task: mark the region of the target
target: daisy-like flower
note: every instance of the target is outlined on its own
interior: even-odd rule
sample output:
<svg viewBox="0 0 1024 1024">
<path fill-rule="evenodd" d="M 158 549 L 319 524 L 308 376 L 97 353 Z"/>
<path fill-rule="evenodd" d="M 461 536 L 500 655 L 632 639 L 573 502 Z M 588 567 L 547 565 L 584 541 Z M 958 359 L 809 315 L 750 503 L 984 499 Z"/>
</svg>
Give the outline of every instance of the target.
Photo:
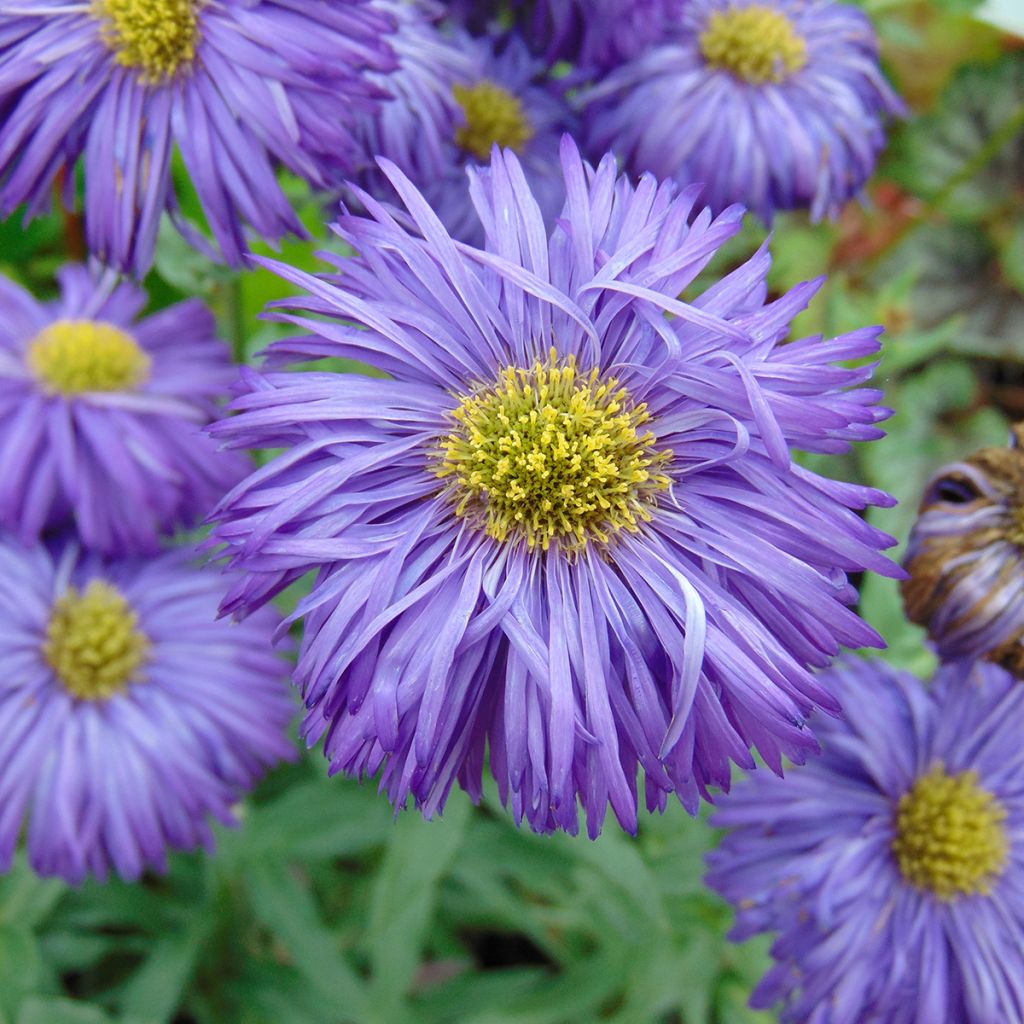
<svg viewBox="0 0 1024 1024">
<path fill-rule="evenodd" d="M 213 314 L 198 300 L 189 300 L 140 320 L 137 316 L 147 300 L 144 291 L 129 283 L 114 285 L 109 275 L 98 279 L 82 267 L 68 266 L 60 273 L 61 297 L 45 304 L 0 275 L 0 467 L 0 526 L 12 531 L 25 543 L 32 543 L 44 530 L 72 524 L 87 547 L 110 553 L 128 554 L 158 550 L 161 535 L 203 518 L 227 488 L 251 468 L 248 459 L 237 453 L 220 453 L 202 429 L 216 416 L 217 404 L 237 375 L 227 345 L 216 337 Z"/>
<path fill-rule="evenodd" d="M 282 660 L 272 651 L 270 637 L 280 619 L 268 608 L 237 628 L 215 619 L 225 582 L 215 574 L 192 567 L 181 550 L 145 561 L 102 561 L 97 555 L 82 555 L 73 543 L 55 551 L 41 545 L 26 549 L 0 538 L 0 612 L 4 670 L 0 688 L 0 870 L 8 870 L 24 824 L 29 861 L 37 872 L 79 883 L 90 875 L 103 879 L 113 872 L 132 880 L 148 868 L 165 870 L 167 850 L 212 845 L 210 818 L 233 825 L 232 807 L 270 765 L 295 753 L 287 733 L 293 710 Z"/>
<path fill-rule="evenodd" d="M 269 367 L 329 355 L 355 358 L 387 372 L 388 379 L 317 372 L 251 374 L 235 415 L 212 428 L 230 446 L 286 449 L 224 498 L 215 537 L 243 573 L 224 609 L 244 614 L 312 568 L 321 574 L 295 613 L 306 620 L 297 676 L 307 704 L 306 737 L 323 738 L 333 769 L 364 776 L 383 770 L 382 785 L 400 807 L 410 795 L 428 815 L 441 808 L 455 780 L 479 798 L 486 746 L 503 797 L 535 830 L 578 830 L 578 798 L 595 836 L 610 804 L 623 828 L 637 828 L 637 773 L 642 765 L 646 806 L 661 809 L 674 791 L 692 812 L 709 785 L 729 785 L 730 759 L 749 768 L 754 746 L 773 764 L 817 748 L 804 720 L 814 706 L 839 707 L 807 667 L 827 664 L 840 647 L 881 643 L 848 606 L 856 599 L 847 571 L 899 572 L 878 550 L 893 542 L 856 513 L 886 494 L 816 476 L 792 462 L 791 447 L 827 453 L 879 435 L 876 390 L 851 389 L 871 372 L 832 364 L 874 354 L 880 329 L 781 344 L 815 283 L 766 304 L 767 250 L 689 302 L 678 299 L 742 221 L 739 208 L 716 219 L 694 209 L 695 193 L 645 177 L 633 188 L 608 157 L 592 171 L 566 137 L 561 158 L 568 203 L 549 238 L 516 156 L 495 150 L 488 172 L 472 172 L 470 194 L 488 234 L 484 250 L 454 243 L 423 197 L 393 165 L 383 164 L 406 208 L 400 215 L 362 195 L 369 217 L 341 216 L 337 233 L 360 254 L 326 279 L 270 264 L 310 293 L 287 318 L 311 333 L 277 344 Z"/>
<path fill-rule="evenodd" d="M 74 205 L 75 163 L 84 156 L 86 233 L 90 251 L 106 263 L 141 275 L 151 266 L 161 213 L 167 210 L 192 243 L 212 252 L 203 235 L 182 220 L 171 170 L 172 155 L 177 148 L 200 200 L 218 250 L 231 264 L 239 264 L 248 247 L 243 226 L 269 240 L 304 230 L 274 175 L 279 164 L 320 188 L 339 182 L 362 158 L 355 136 L 360 115 L 376 106 L 379 91 L 366 79 L 365 70 L 388 70 L 395 62 L 386 38 L 393 22 L 366 0 L 340 0 L 303 4 L 280 0 L 11 0 L 0 15 L 0 102 L 4 128 L 0 142 L 0 215 L 7 216 L 23 202 L 32 216 L 48 208 L 55 181 L 63 176 L 65 205 Z"/>
<path fill-rule="evenodd" d="M 987 658 L 1024 677 L 1024 452 L 1019 445 L 1024 438 L 1024 424 L 1014 428 L 1009 447 L 983 449 L 963 461 L 943 468 L 928 485 L 910 539 L 904 564 L 909 574 L 902 587 L 909 619 L 927 628 L 942 659 Z"/>
<path fill-rule="evenodd" d="M 814 219 L 833 214 L 864 185 L 885 142 L 884 120 L 903 108 L 879 69 L 877 40 L 869 19 L 856 8 L 827 0 L 688 0 L 673 38 L 613 72 L 586 94 L 587 133 L 596 150 L 615 149 L 633 170 L 705 185 L 704 197 L 715 211 L 741 201 L 768 221 L 775 210 L 809 206 Z"/>
<path fill-rule="evenodd" d="M 782 780 L 761 774 L 737 787 L 711 821 L 733 829 L 710 859 L 709 883 L 737 907 L 736 940 L 764 932 L 779 933 L 772 950 L 776 963 L 753 994 L 752 1005 L 767 1009 L 782 1000 L 784 1024 L 918 1024 L 935 1021 L 994 1024 L 1024 1019 L 1024 786 L 1024 691 L 1013 677 L 995 666 L 962 662 L 941 669 L 932 688 L 882 662 L 853 659 L 827 673 L 844 701 L 845 720 L 818 723 L 825 754 Z"/>
<path fill-rule="evenodd" d="M 464 34 L 443 35 L 421 17 L 409 12 L 400 20 L 395 44 L 402 57 L 402 67 L 392 75 L 377 80 L 396 97 L 385 107 L 369 142 L 372 151 L 393 161 L 420 189 L 454 238 L 480 244 L 484 231 L 467 197 L 466 167 L 488 164 L 494 145 L 516 151 L 548 225 L 561 209 L 565 197 L 558 157 L 559 137 L 576 126 L 561 84 L 550 79 L 545 63 L 533 57 L 519 35 L 474 39 Z M 386 177 L 376 170 L 367 176 L 364 183 L 376 194 L 391 194 Z"/>
<path fill-rule="evenodd" d="M 571 62 L 585 73 L 605 73 L 624 62 L 638 56 L 654 43 L 659 42 L 676 27 L 688 0 L 541 0 L 533 6 L 529 24 L 529 35 L 539 51 L 544 53 L 549 61 L 564 60 Z"/>
</svg>

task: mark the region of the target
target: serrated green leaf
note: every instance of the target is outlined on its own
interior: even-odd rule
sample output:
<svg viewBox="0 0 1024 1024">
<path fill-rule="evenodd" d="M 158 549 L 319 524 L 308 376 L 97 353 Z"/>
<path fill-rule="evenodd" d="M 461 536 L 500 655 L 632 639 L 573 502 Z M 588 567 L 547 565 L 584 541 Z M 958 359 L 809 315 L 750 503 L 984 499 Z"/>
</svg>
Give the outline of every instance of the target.
<svg viewBox="0 0 1024 1024">
<path fill-rule="evenodd" d="M 935 113 L 915 121 L 900 136 L 901 158 L 894 167 L 903 185 L 947 212 L 965 220 L 985 217 L 1008 200 L 1024 183 L 1024 53 L 1009 53 L 992 65 L 976 64 L 962 68 L 949 84 Z"/>
</svg>

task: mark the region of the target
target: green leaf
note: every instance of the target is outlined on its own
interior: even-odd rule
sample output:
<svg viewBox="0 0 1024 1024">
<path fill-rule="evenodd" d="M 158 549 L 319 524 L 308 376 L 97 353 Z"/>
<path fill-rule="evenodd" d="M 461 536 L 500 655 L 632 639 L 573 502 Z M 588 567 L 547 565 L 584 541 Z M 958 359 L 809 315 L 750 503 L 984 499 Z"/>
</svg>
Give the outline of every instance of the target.
<svg viewBox="0 0 1024 1024">
<path fill-rule="evenodd" d="M 65 999 L 53 999 L 32 998 L 25 1001 L 16 1020 L 18 1024 L 111 1024 L 111 1018 L 98 1007 Z"/>
<path fill-rule="evenodd" d="M 383 862 L 374 883 L 366 945 L 372 964 L 371 990 L 372 1020 L 385 1024 L 393 1024 L 398 1018 L 403 998 L 409 990 L 418 967 L 437 899 L 439 882 L 450 867 L 463 841 L 471 806 L 467 797 L 460 793 L 449 800 L 442 818 L 427 822 L 414 812 L 400 815 L 396 822 Z"/>
<path fill-rule="evenodd" d="M 323 923 L 310 888 L 299 877 L 295 868 L 264 860 L 246 867 L 245 876 L 254 911 L 263 924 L 280 942 L 289 955 L 295 967 L 322 1002 L 326 1022 L 366 1021 L 367 999 L 364 984 L 342 954 L 338 937 Z"/>
<path fill-rule="evenodd" d="M 22 1000 L 41 985 L 43 977 L 43 964 L 36 938 L 28 929 L 13 924 L 0 926 L 0 1013 L 4 1013 L 11 1019 L 17 1019 L 17 1012 Z"/>
<path fill-rule="evenodd" d="M 170 1021 L 184 1000 L 191 980 L 195 972 L 205 942 L 214 924 L 213 915 L 199 911 L 179 934 L 167 936 L 156 941 L 141 968 L 134 973 L 123 988 L 121 1006 L 125 1013 L 161 1022 Z"/>
<path fill-rule="evenodd" d="M 298 857 L 312 859 L 356 855 L 384 844 L 391 831 L 393 816 L 389 805 L 370 787 L 339 778 L 317 778 L 293 786 L 278 798 L 265 804 L 246 805 L 241 830 L 224 832 L 220 837 L 218 863 L 225 866 L 238 862 L 250 862 L 268 858 Z"/>
<path fill-rule="evenodd" d="M 912 122 L 899 138 L 900 153 L 892 168 L 903 185 L 945 211 L 965 220 L 986 217 L 1009 200 L 1024 182 L 1024 53 L 1009 53 L 992 65 L 975 64 L 962 68 L 948 86 L 935 113 Z"/>
</svg>

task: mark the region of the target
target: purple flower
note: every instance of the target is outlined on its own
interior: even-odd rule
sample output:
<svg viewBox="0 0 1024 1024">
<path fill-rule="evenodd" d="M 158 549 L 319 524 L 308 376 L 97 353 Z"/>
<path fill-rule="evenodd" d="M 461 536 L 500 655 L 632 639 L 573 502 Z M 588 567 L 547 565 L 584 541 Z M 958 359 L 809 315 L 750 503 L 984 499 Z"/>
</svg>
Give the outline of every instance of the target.
<svg viewBox="0 0 1024 1024">
<path fill-rule="evenodd" d="M 382 785 L 398 807 L 411 795 L 428 816 L 440 809 L 455 781 L 479 798 L 486 750 L 503 799 L 535 829 L 577 831 L 579 798 L 592 836 L 599 832 L 609 803 L 624 829 L 638 826 L 637 770 L 641 767 L 647 808 L 660 810 L 673 792 L 694 812 L 710 785 L 728 785 L 731 761 L 753 767 L 752 746 L 774 764 L 817 748 L 804 720 L 815 706 L 839 707 L 807 667 L 827 665 L 840 646 L 881 643 L 849 607 L 857 597 L 846 572 L 899 572 L 878 550 L 893 542 L 856 514 L 869 503 L 889 504 L 884 493 L 819 477 L 792 462 L 790 448 L 833 453 L 879 435 L 878 392 L 859 387 L 872 371 L 844 365 L 877 352 L 879 328 L 782 344 L 820 281 L 766 303 L 767 249 L 687 303 L 678 299 L 741 223 L 737 207 L 717 218 L 694 210 L 696 192 L 644 177 L 634 189 L 608 157 L 593 171 L 566 137 L 561 152 L 568 202 L 549 239 L 518 159 L 497 151 L 487 172 L 471 172 L 470 194 L 488 235 L 484 250 L 453 242 L 424 198 L 394 165 L 382 163 L 406 209 L 400 214 L 362 194 L 369 217 L 342 215 L 336 232 L 360 254 L 323 279 L 271 262 L 279 274 L 310 292 L 282 317 L 310 333 L 276 344 L 268 366 L 325 356 L 357 359 L 385 371 L 387 379 L 319 372 L 251 374 L 235 415 L 212 428 L 230 446 L 286 449 L 224 498 L 214 538 L 243 572 L 224 608 L 243 615 L 313 568 L 320 576 L 295 613 L 306 621 L 297 675 L 308 707 L 305 736 L 323 740 L 334 771 L 382 775 Z"/>
<path fill-rule="evenodd" d="M 234 825 L 233 805 L 275 761 L 294 756 L 287 732 L 293 710 L 282 660 L 272 652 L 270 636 L 280 619 L 269 609 L 236 628 L 214 619 L 225 581 L 190 566 L 180 551 L 143 562 L 124 560 L 106 562 L 70 544 L 55 552 L 41 545 L 26 549 L 0 538 L 0 612 L 4 669 L 0 689 L 0 870 L 8 870 L 24 824 L 29 861 L 37 872 L 77 883 L 92 875 L 104 880 L 111 871 L 133 880 L 149 867 L 165 871 L 167 850 L 213 845 L 209 818 Z"/>
<path fill-rule="evenodd" d="M 987 658 L 1024 677 L 1024 567 L 1021 562 L 1021 547 L 1024 542 L 1024 451 L 1020 448 L 1024 425 L 1015 427 L 1009 448 L 985 448 L 963 461 L 945 467 L 931 480 L 922 501 L 919 517 L 912 531 L 904 564 L 910 576 L 902 585 L 909 619 L 927 628 L 942 659 Z"/>
<path fill-rule="evenodd" d="M 488 164 L 494 145 L 515 150 L 549 227 L 566 199 L 557 157 L 560 136 L 576 126 L 561 84 L 549 78 L 545 65 L 530 54 L 522 38 L 514 35 L 479 40 L 462 35 L 443 35 L 423 17 L 409 11 L 400 21 L 394 44 L 403 61 L 398 72 L 376 80 L 396 97 L 384 108 L 366 148 L 396 163 L 422 192 L 453 237 L 479 245 L 484 231 L 467 197 L 466 167 Z M 376 195 L 390 195 L 387 178 L 375 169 L 362 182 Z"/>
<path fill-rule="evenodd" d="M 638 56 L 669 33 L 681 19 L 683 10 L 689 0 L 539 0 L 534 7 L 529 23 L 529 38 L 549 61 L 567 60 L 586 72 L 605 73 L 624 62 Z"/>
<path fill-rule="evenodd" d="M 1024 782 L 1024 690 L 1009 674 L 993 666 L 963 662 L 941 669 L 932 690 L 879 660 L 868 662 L 853 657 L 827 674 L 843 701 L 846 719 L 816 723 L 826 753 L 783 780 L 761 773 L 738 787 L 711 821 L 733 829 L 710 859 L 709 883 L 737 907 L 736 941 L 764 931 L 778 933 L 772 952 L 776 963 L 754 993 L 751 1005 L 767 1009 L 782 1000 L 784 1024 L 916 1024 L 941 1021 L 992 1024 L 1024 1019 Z"/>
<path fill-rule="evenodd" d="M 883 120 L 904 108 L 879 69 L 876 36 L 868 18 L 858 9 L 828 0 L 688 0 L 673 38 L 612 73 L 585 95 L 588 138 L 595 151 L 616 150 L 633 170 L 705 185 L 704 197 L 716 212 L 741 201 L 769 221 L 776 210 L 810 206 L 812 217 L 834 216 L 848 199 L 857 194 L 872 172 L 885 140 Z"/>
<path fill-rule="evenodd" d="M 158 550 L 161 535 L 202 518 L 226 489 L 251 467 L 248 459 L 237 453 L 221 453 L 203 432 L 236 375 L 227 346 L 216 337 L 213 314 L 198 300 L 189 300 L 138 321 L 146 293 L 132 284 L 115 285 L 110 273 L 99 280 L 82 267 L 68 266 L 60 273 L 61 298 L 43 305 L 16 284 L 0 275 L 0 455 L 0 526 L 10 530 L 28 545 L 46 529 L 72 524 L 86 546 L 109 553 L 131 554 Z"/>
<path fill-rule="evenodd" d="M 360 154 L 354 135 L 361 113 L 374 109 L 379 97 L 364 71 L 390 69 L 395 61 L 385 38 L 393 23 L 365 0 L 301 3 L 290 0 L 120 0 L 10 0 L 0 18 L 0 111 L 5 126 L 0 144 L 0 216 L 27 202 L 29 216 L 48 208 L 55 180 L 63 180 L 64 203 L 73 206 L 76 162 L 84 156 L 86 232 L 90 251 L 106 263 L 141 275 L 151 266 L 161 213 L 168 210 L 190 242 L 212 253 L 203 235 L 182 219 L 170 164 L 175 147 L 180 152 L 221 255 L 236 266 L 249 247 L 242 226 L 271 241 L 288 232 L 305 233 L 274 175 L 278 165 L 322 188 L 354 169 Z"/>
</svg>

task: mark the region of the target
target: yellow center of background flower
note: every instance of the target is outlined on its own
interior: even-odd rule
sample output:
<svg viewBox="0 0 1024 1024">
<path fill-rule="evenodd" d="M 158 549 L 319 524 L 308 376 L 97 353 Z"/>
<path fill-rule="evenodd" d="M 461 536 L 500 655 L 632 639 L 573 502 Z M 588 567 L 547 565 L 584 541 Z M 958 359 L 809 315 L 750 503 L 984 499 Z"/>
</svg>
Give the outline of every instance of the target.
<svg viewBox="0 0 1024 1024">
<path fill-rule="evenodd" d="M 104 700 L 122 691 L 133 681 L 137 681 L 139 671 L 147 657 L 150 645 L 149 639 L 138 627 L 138 616 L 118 589 L 105 581 L 92 580 L 82 593 L 72 586 L 54 604 L 43 649 L 45 657 L 66 689 L 77 698 L 85 700 Z"/>
<path fill-rule="evenodd" d="M 769 82 L 779 83 L 802 69 L 808 62 L 806 41 L 783 13 L 765 6 L 753 5 L 746 7 L 735 7 L 713 14 L 700 38 L 700 47 L 705 60 L 713 66 L 723 69 L 752 84 L 759 85 Z"/>
<path fill-rule="evenodd" d="M 456 85 L 453 90 L 454 97 L 463 110 L 466 123 L 456 132 L 456 142 L 464 150 L 483 160 L 489 160 L 493 144 L 519 152 L 535 134 L 519 98 L 494 83 L 486 80 L 471 87 Z"/>
<path fill-rule="evenodd" d="M 605 544 L 621 529 L 636 533 L 640 523 L 651 519 L 658 492 L 668 489 L 671 480 L 658 471 L 671 459 L 672 451 L 656 451 L 654 434 L 638 430 L 650 417 L 644 404 L 635 405 L 615 378 L 602 379 L 597 369 L 582 375 L 573 358 L 562 362 L 552 350 L 549 360 L 526 369 L 507 367 L 495 384 L 463 398 L 452 415 L 457 425 L 443 443 L 435 474 L 452 480 L 450 490 L 458 515 L 472 519 L 497 541 L 524 538 L 529 548 L 547 550 L 553 540 L 568 551 L 582 549 L 590 540 Z"/>
<path fill-rule="evenodd" d="M 89 392 L 134 390 L 148 379 L 152 361 L 131 335 L 110 323 L 84 320 L 60 320 L 45 328 L 29 345 L 26 356 L 27 365 L 37 378 L 50 390 L 67 395 Z"/>
<path fill-rule="evenodd" d="M 201 5 L 200 0 L 93 0 L 92 7 L 93 16 L 102 21 L 102 35 L 105 43 L 116 55 L 117 63 L 140 70 L 145 81 L 156 83 L 169 79 L 194 59 L 199 35 L 197 10 Z"/>
<path fill-rule="evenodd" d="M 1009 842 L 1005 824 L 1007 812 L 1000 802 L 980 784 L 977 772 L 971 771 L 949 776 L 943 766 L 939 765 L 917 780 L 913 788 L 900 799 L 896 820 L 897 836 L 892 846 L 902 874 L 913 886 L 933 892 L 940 900 L 949 901 L 959 896 L 987 893 L 1006 867 L 1009 854 Z"/>
</svg>

